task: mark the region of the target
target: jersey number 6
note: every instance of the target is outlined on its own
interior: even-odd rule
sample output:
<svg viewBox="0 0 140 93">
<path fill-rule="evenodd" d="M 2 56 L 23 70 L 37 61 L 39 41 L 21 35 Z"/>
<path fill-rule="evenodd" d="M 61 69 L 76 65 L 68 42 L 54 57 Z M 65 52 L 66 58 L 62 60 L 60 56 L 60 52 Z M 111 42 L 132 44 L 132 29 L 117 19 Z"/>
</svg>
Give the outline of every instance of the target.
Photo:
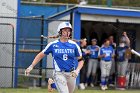
<svg viewBox="0 0 140 93">
<path fill-rule="evenodd" d="M 67 54 L 63 54 L 63 60 L 67 61 L 66 60 L 68 59 L 68 55 Z"/>
</svg>

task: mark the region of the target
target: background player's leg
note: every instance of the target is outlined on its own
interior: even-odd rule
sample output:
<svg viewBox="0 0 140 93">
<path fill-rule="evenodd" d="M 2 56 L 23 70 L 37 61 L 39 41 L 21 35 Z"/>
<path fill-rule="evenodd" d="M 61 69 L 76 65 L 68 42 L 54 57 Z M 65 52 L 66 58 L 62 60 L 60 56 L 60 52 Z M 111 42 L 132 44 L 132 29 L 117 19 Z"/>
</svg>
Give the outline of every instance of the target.
<svg viewBox="0 0 140 93">
<path fill-rule="evenodd" d="M 115 77 L 115 61 L 116 60 L 112 59 L 112 64 L 110 73 L 109 80 L 109 86 L 114 86 L 113 83 L 114 85 Z"/>
<path fill-rule="evenodd" d="M 111 60 L 110 62 L 107 62 L 106 65 L 106 82 L 108 82 L 109 77 L 111 69 L 112 64 Z"/>
<path fill-rule="evenodd" d="M 67 85 L 67 81 L 63 73 L 61 72 L 55 72 L 54 77 L 54 81 L 56 85 L 57 89 L 59 93 L 69 93 L 68 86 Z"/>
<path fill-rule="evenodd" d="M 94 84 L 95 83 L 96 73 L 98 64 L 98 60 L 95 60 L 94 58 L 93 62 L 92 75 L 93 79 L 92 77 L 92 83 Z"/>
<path fill-rule="evenodd" d="M 76 78 L 70 76 L 70 74 L 69 74 L 65 77 L 67 77 L 67 83 L 69 91 L 69 93 L 73 93 L 75 88 L 76 82 Z"/>
<path fill-rule="evenodd" d="M 117 69 L 118 73 L 117 71 L 119 77 L 121 74 L 121 62 L 117 62 Z"/>
<path fill-rule="evenodd" d="M 89 59 L 88 64 L 88 66 L 87 70 L 88 68 L 86 76 L 86 82 L 85 87 L 87 87 L 88 82 L 90 74 L 91 74 L 93 62 L 92 63 L 92 59 Z"/>
<path fill-rule="evenodd" d="M 106 79 L 105 81 L 106 73 L 106 65 L 105 61 L 101 60 L 100 64 L 101 72 L 101 85 L 104 86 L 106 85 Z"/>
<path fill-rule="evenodd" d="M 122 72 L 121 70 L 121 75 L 124 76 L 126 76 L 126 72 L 128 63 L 128 61 L 124 61 L 121 66 Z"/>
</svg>

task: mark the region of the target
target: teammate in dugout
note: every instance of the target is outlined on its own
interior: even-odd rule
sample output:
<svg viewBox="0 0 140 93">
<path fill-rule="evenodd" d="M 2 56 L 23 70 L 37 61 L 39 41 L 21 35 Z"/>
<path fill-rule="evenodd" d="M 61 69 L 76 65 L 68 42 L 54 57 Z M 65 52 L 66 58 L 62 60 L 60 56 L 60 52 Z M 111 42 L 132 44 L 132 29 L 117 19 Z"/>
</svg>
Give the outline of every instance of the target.
<svg viewBox="0 0 140 93">
<path fill-rule="evenodd" d="M 126 32 L 123 32 L 122 38 L 120 39 L 119 44 L 119 45 L 116 50 L 117 62 L 117 66 L 118 76 L 118 80 L 120 78 L 124 78 L 124 80 L 122 81 L 117 81 L 119 82 L 117 83 L 122 82 L 123 85 L 120 86 L 119 84 L 118 87 L 126 88 L 125 87 L 125 78 L 127 69 L 128 61 L 131 57 L 130 42 L 129 38 L 128 37 Z"/>
<path fill-rule="evenodd" d="M 83 38 L 80 42 L 80 46 L 82 53 L 82 54 L 84 61 L 84 66 L 82 68 L 80 72 L 80 81 L 79 88 L 83 90 L 85 89 L 85 85 L 84 85 L 86 81 L 86 75 L 87 69 L 88 55 L 90 52 L 91 51 L 87 50 L 87 42 L 86 37 L 84 40 Z"/>
<path fill-rule="evenodd" d="M 88 85 L 88 81 L 91 74 L 92 76 L 92 77 L 90 85 L 92 87 L 94 87 L 95 80 L 97 67 L 98 65 L 98 61 L 99 47 L 97 44 L 97 39 L 93 39 L 91 40 L 92 44 L 93 45 L 89 45 L 87 48 L 87 50 L 91 51 L 90 52 L 89 54 L 88 67 L 86 77 L 87 77 L 85 87 L 89 86 Z"/>
<path fill-rule="evenodd" d="M 68 22 L 63 22 L 61 23 L 60 23 L 57 30 L 60 38 L 59 39 L 49 43 L 42 52 L 39 53 L 35 58 L 32 63 L 25 71 L 25 75 L 29 75 L 31 70 L 32 70 L 37 63 L 44 57 L 50 53 L 52 54 L 53 59 L 53 63 L 55 71 L 54 72 L 53 79 L 57 88 L 58 92 L 61 93 L 73 93 L 75 88 L 76 81 L 76 77 L 77 77 L 79 72 L 83 66 L 84 62 L 82 58 L 82 54 L 80 48 L 74 41 L 70 40 L 70 39 L 72 35 L 72 27 L 70 23 Z M 77 68 L 75 68 L 75 63 L 74 63 L 78 58 L 78 63 L 79 61 Z"/>
<path fill-rule="evenodd" d="M 108 82 L 110 87 L 113 87 L 115 83 L 115 58 L 113 56 L 112 60 L 112 64 L 109 78 L 109 82 Z M 115 56 L 116 44 L 114 41 L 114 37 L 111 35 L 112 36 L 108 36 L 110 37 L 108 38 L 110 42 L 110 46 L 112 47 L 114 51 L 114 54 Z"/>
<path fill-rule="evenodd" d="M 112 57 L 114 57 L 113 49 L 110 45 L 110 43 L 108 39 L 107 38 L 104 42 L 104 43 L 103 47 L 100 48 L 100 52 L 99 57 L 101 59 L 100 63 L 101 73 L 101 89 L 104 90 L 108 89 L 107 85 L 109 77 L 112 64 Z"/>
</svg>

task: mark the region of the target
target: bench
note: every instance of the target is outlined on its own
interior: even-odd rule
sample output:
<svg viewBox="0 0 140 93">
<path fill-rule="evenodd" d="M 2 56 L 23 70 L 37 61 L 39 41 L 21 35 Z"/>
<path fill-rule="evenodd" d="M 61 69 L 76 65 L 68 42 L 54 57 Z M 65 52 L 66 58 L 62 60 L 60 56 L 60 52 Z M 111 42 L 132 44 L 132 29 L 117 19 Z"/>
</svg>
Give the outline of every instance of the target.
<svg viewBox="0 0 140 93">
<path fill-rule="evenodd" d="M 42 78 L 42 76 L 40 75 L 33 75 L 31 74 L 27 76 L 24 76 L 26 75 L 21 73 L 17 75 L 27 77 L 32 78 L 33 78 L 33 88 L 34 88 L 38 87 L 36 86 L 37 84 L 37 79 Z"/>
</svg>

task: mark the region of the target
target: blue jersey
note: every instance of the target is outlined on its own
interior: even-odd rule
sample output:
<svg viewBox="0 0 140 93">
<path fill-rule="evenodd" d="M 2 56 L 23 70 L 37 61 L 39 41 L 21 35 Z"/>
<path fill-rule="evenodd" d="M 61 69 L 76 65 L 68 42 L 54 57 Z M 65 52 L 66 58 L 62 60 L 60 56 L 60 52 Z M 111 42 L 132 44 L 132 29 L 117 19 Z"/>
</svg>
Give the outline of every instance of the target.
<svg viewBox="0 0 140 93">
<path fill-rule="evenodd" d="M 107 47 L 105 47 L 103 46 L 100 50 L 100 55 L 101 55 L 105 54 L 106 56 L 102 58 L 102 60 L 107 61 L 111 61 L 112 59 L 113 52 L 113 48 L 111 46 Z"/>
<path fill-rule="evenodd" d="M 70 40 L 67 41 L 69 42 L 61 42 L 60 40 L 56 40 L 54 41 L 49 43 L 42 52 L 47 55 L 50 53 L 52 54 L 54 67 L 56 71 L 65 71 L 69 72 L 73 67 L 74 69 L 76 57 L 82 56 L 82 54 L 80 48 L 74 41 Z"/>
<path fill-rule="evenodd" d="M 124 47 L 117 47 L 116 54 L 117 52 L 117 61 L 121 62 L 124 61 L 125 61 L 125 55 L 126 49 L 130 48 L 127 46 Z"/>
<path fill-rule="evenodd" d="M 89 58 L 93 59 L 91 58 L 95 59 L 98 58 L 98 54 L 99 50 L 96 50 L 98 48 L 99 49 L 99 46 L 95 45 L 96 46 L 90 45 L 87 47 L 87 50 L 90 50 L 92 52 L 89 54 Z"/>
</svg>

